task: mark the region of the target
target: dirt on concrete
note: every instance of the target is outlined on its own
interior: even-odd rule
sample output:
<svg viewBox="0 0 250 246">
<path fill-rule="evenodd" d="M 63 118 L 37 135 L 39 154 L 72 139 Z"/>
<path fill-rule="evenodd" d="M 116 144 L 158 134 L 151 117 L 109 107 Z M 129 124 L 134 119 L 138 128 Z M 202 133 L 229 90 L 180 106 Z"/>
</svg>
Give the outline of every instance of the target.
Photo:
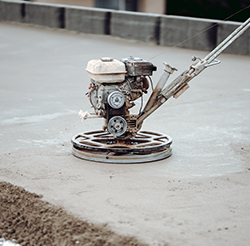
<svg viewBox="0 0 250 246">
<path fill-rule="evenodd" d="M 148 244 L 138 242 L 138 240 L 132 237 L 121 236 L 109 230 L 106 225 L 95 225 L 79 219 L 67 213 L 62 208 L 56 207 L 42 200 L 42 196 L 27 191 L 23 188 L 16 186 L 6 182 L 0 182 L 0 236 L 8 240 L 15 240 L 15 242 L 24 245 L 58 245 L 62 246 L 79 245 L 94 245 L 98 246 L 105 245 L 109 246 L 116 245 L 144 246 Z"/>
</svg>

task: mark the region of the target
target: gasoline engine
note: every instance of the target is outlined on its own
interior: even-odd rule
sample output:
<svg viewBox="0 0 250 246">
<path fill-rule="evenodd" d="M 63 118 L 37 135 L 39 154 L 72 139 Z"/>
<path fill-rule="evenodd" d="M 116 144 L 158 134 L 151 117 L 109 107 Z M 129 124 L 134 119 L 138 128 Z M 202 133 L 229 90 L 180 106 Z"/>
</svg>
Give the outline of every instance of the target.
<svg viewBox="0 0 250 246">
<path fill-rule="evenodd" d="M 139 58 L 131 57 L 118 60 L 108 57 L 89 61 L 86 69 L 91 80 L 87 94 L 95 113 L 84 112 L 80 111 L 79 114 L 82 119 L 97 117 L 106 119 L 102 130 L 91 131 L 78 134 L 72 138 L 73 154 L 78 157 L 84 159 L 101 162 L 118 163 L 138 163 L 154 161 L 169 157 L 172 152 L 171 148 L 172 140 L 169 136 L 161 133 L 141 130 L 143 121 L 169 99 L 172 97 L 177 98 L 189 87 L 188 83 L 206 68 L 221 63 L 216 58 L 233 42 L 249 28 L 250 24 L 250 18 L 242 24 L 203 59 L 192 57 L 193 64 L 170 83 L 166 85 L 168 78 L 176 69 L 165 63 L 162 75 L 154 89 L 151 77 L 156 68 L 151 62 Z M 134 108 L 136 99 L 142 98 L 143 94 L 148 92 L 150 84 L 153 90 L 145 106 L 139 110 L 138 114 L 132 114 L 129 109 Z"/>
<path fill-rule="evenodd" d="M 136 135 L 136 133 L 141 129 L 141 124 L 138 124 L 137 119 L 139 115 L 134 114 L 130 114 L 130 109 L 135 106 L 135 100 L 143 96 L 144 93 L 147 93 L 149 86 L 149 80 L 156 68 L 152 63 L 139 58 L 129 57 L 119 61 L 112 58 L 104 58 L 89 61 L 86 69 L 91 79 L 91 82 L 89 88 L 88 96 L 97 116 L 105 118 L 105 124 L 103 128 L 113 135 L 114 137 L 121 138 L 128 138 Z"/>
</svg>

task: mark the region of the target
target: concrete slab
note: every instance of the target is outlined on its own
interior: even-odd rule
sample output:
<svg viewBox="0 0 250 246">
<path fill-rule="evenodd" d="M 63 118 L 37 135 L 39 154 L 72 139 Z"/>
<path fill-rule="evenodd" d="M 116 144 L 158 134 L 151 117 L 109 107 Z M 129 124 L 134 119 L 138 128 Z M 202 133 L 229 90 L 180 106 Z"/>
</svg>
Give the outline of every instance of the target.
<svg viewBox="0 0 250 246">
<path fill-rule="evenodd" d="M 76 133 L 101 127 L 103 122 L 99 119 L 81 122 L 77 114 L 80 109 L 89 110 L 90 106 L 85 93 L 90 82 L 85 70 L 88 60 L 105 56 L 112 56 L 117 59 L 132 55 L 150 60 L 159 68 L 152 80 L 156 83 L 162 72 L 162 62 L 165 61 L 179 69 L 173 77 L 189 67 L 192 55 L 204 57 L 207 52 L 156 46 L 104 36 L 100 36 L 0 22 L 0 112 L 0 181 L 7 181 L 43 195 L 45 200 L 63 207 L 76 216 L 97 223 L 108 223 L 111 229 L 125 235 L 133 235 L 152 245 L 235 245 L 248 246 L 250 238 L 249 232 L 250 220 L 250 166 L 249 162 L 250 142 L 250 112 L 250 92 L 249 77 L 250 57 L 231 55 L 221 55 L 222 64 L 208 69 L 191 83 L 191 88 L 177 100 L 173 99 L 168 102 L 145 122 L 143 129 L 154 130 L 168 134 L 173 138 L 173 156 L 163 161 L 137 165 L 122 165 L 94 163 L 72 157 L 70 139 Z"/>
</svg>

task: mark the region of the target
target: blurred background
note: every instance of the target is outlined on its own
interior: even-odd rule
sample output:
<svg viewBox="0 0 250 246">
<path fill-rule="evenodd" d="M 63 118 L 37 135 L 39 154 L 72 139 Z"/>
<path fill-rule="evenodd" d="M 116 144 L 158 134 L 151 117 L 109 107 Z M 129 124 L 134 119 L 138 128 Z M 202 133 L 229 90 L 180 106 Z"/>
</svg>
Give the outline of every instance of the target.
<svg viewBox="0 0 250 246">
<path fill-rule="evenodd" d="M 33 0 L 33 2 L 39 2 L 54 3 L 90 7 L 107 8 L 111 9 L 133 11 L 162 14 L 174 15 L 205 18 L 223 20 L 236 12 L 249 6 L 250 0 Z M 250 15 L 250 9 L 248 9 L 228 19 L 234 21 L 239 21 L 244 22 Z"/>
</svg>

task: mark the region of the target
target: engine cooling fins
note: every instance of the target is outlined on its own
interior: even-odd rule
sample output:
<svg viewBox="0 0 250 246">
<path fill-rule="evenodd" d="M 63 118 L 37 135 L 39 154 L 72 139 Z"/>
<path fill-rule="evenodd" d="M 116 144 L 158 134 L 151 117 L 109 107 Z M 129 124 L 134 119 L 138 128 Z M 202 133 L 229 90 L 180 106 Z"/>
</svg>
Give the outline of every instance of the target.
<svg viewBox="0 0 250 246">
<path fill-rule="evenodd" d="M 98 162 L 122 164 L 141 163 L 151 162 L 164 159 L 172 155 L 172 151 L 171 146 L 172 140 L 169 136 L 156 132 L 146 131 L 142 131 L 138 132 L 136 136 L 128 139 L 120 139 L 116 138 L 111 134 L 109 132 L 100 130 L 101 131 L 94 131 L 82 133 L 76 135 L 71 139 L 72 145 L 72 151 L 73 155 L 82 159 Z"/>
</svg>

